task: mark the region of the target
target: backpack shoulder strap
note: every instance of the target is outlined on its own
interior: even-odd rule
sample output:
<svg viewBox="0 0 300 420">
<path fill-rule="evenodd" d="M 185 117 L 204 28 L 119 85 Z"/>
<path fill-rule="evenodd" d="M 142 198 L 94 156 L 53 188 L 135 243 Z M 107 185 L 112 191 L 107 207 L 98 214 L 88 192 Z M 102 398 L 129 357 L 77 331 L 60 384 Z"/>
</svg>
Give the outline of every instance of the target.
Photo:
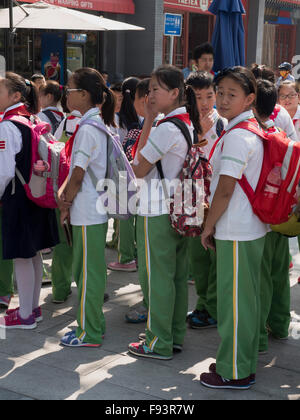
<svg viewBox="0 0 300 420">
<path fill-rule="evenodd" d="M 55 117 L 51 111 L 52 110 L 46 110 L 42 112 L 47 116 L 50 121 L 53 128 L 53 134 L 54 134 L 60 123 Z"/>
<path fill-rule="evenodd" d="M 178 129 L 180 130 L 184 137 L 188 145 L 188 149 L 190 150 L 193 145 L 193 141 L 191 137 L 191 135 L 185 123 L 181 120 L 175 116 L 174 117 L 166 119 L 166 120 L 161 123 L 161 124 L 165 123 L 170 122 L 177 126 Z"/>
<path fill-rule="evenodd" d="M 223 119 L 221 118 L 219 118 L 216 125 L 216 133 L 219 138 L 221 136 L 225 126 L 224 123 Z"/>
<path fill-rule="evenodd" d="M 243 121 L 245 122 L 242 122 L 233 127 L 232 130 L 237 129 L 244 129 L 249 131 L 255 134 L 261 138 L 265 140 L 267 136 L 259 127 L 252 123 L 248 121 Z"/>
</svg>

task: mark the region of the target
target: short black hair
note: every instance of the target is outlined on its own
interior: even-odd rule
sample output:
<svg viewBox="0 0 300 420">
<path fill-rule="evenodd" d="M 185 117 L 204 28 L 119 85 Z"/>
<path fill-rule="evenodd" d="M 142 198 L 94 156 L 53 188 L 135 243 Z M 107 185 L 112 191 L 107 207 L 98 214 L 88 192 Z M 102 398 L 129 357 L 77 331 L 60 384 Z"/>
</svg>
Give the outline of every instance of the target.
<svg viewBox="0 0 300 420">
<path fill-rule="evenodd" d="M 267 80 L 274 84 L 275 84 L 276 80 L 276 78 L 275 73 L 271 67 L 264 65 L 259 65 L 255 63 L 251 65 L 251 70 L 256 80 L 261 79 Z"/>
<path fill-rule="evenodd" d="M 186 83 L 187 86 L 191 86 L 195 89 L 201 89 L 199 90 L 206 89 L 212 87 L 215 89 L 214 83 L 214 79 L 213 75 L 207 72 L 203 71 L 195 71 L 197 72 L 192 72 L 188 77 L 185 83 Z"/>
<path fill-rule="evenodd" d="M 214 57 L 214 49 L 211 43 L 207 42 L 207 43 L 202 44 L 199 46 L 198 46 L 195 48 L 193 56 L 194 56 L 194 60 L 199 60 L 203 54 L 212 54 Z"/>
<path fill-rule="evenodd" d="M 278 96 L 276 86 L 271 82 L 267 80 L 259 79 L 257 82 L 257 89 L 256 110 L 258 115 L 262 118 L 268 118 L 272 114 L 274 109 L 276 105 Z"/>
</svg>

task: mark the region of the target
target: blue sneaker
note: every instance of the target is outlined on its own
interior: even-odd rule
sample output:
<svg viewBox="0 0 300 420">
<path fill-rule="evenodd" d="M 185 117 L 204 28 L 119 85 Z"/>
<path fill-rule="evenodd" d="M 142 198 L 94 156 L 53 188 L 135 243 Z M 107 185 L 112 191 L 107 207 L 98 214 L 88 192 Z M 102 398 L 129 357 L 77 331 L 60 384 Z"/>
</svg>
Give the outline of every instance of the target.
<svg viewBox="0 0 300 420">
<path fill-rule="evenodd" d="M 146 308 L 142 305 L 141 305 L 130 310 L 125 316 L 126 321 L 129 323 L 135 323 L 133 324 L 143 323 L 147 322 L 148 313 L 147 308 Z"/>
<path fill-rule="evenodd" d="M 190 328 L 195 329 L 199 329 L 216 328 L 217 326 L 217 321 L 213 318 L 210 315 L 206 310 L 200 311 L 198 309 L 187 315 L 187 322 Z"/>
<path fill-rule="evenodd" d="M 85 342 L 77 337 L 75 331 L 71 331 L 71 332 L 66 333 L 64 337 L 62 337 L 61 342 L 62 345 L 69 347 L 95 347 L 93 348 L 101 347 L 101 344 L 93 344 Z"/>
</svg>

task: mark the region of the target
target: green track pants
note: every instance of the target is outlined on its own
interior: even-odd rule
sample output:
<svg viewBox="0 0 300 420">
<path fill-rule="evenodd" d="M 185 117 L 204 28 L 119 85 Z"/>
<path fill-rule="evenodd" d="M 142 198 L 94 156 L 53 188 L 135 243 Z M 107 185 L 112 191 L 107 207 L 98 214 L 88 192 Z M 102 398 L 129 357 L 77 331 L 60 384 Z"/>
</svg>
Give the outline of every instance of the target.
<svg viewBox="0 0 300 420">
<path fill-rule="evenodd" d="M 2 241 L 2 209 L 0 206 L 0 296 L 5 296 L 12 295 L 14 294 L 13 273 L 13 261 L 11 260 L 3 260 Z"/>
</svg>

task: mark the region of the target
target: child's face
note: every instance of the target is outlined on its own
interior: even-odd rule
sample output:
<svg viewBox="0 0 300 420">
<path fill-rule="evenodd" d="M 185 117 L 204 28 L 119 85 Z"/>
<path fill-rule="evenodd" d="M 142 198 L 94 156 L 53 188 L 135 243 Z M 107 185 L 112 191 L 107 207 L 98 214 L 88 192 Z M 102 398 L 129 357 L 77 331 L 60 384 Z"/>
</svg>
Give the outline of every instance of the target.
<svg viewBox="0 0 300 420">
<path fill-rule="evenodd" d="M 214 90 L 213 87 L 210 87 L 206 89 L 194 89 L 195 94 L 197 103 L 197 108 L 200 115 L 200 117 L 204 117 L 213 109 L 216 102 L 216 95 Z"/>
<path fill-rule="evenodd" d="M 288 86 L 283 86 L 280 88 L 278 101 L 280 105 L 282 105 L 288 112 L 292 112 L 297 110 L 300 95 L 296 92 L 295 88 L 292 86 L 286 85 Z"/>
<path fill-rule="evenodd" d="M 150 106 L 158 113 L 162 113 L 166 115 L 179 106 L 178 99 L 178 93 L 179 95 L 178 89 L 170 89 L 161 82 L 158 81 L 156 77 L 152 77 L 150 83 L 149 89 L 149 93 L 148 97 Z"/>
<path fill-rule="evenodd" d="M 255 99 L 255 95 L 254 93 L 247 96 L 242 88 L 239 83 L 238 83 L 229 77 L 225 77 L 219 84 L 217 88 L 217 92 L 216 99 L 217 109 L 220 115 L 230 121 L 244 112 L 250 109 Z"/>
<path fill-rule="evenodd" d="M 145 98 L 147 97 L 141 96 L 143 97 L 139 97 L 138 93 L 136 93 L 135 96 L 134 106 L 136 111 L 139 116 L 144 117 L 145 115 L 144 106 L 145 108 Z"/>
<path fill-rule="evenodd" d="M 203 54 L 197 61 L 197 67 L 199 71 L 205 71 L 209 73 L 211 72 L 214 64 L 214 58 L 212 54 Z"/>
<path fill-rule="evenodd" d="M 21 93 L 19 92 L 11 93 L 8 88 L 7 86 L 4 78 L 3 78 L 1 79 L 0 80 L 0 112 L 3 112 L 8 108 L 18 103 L 21 99 Z"/>
</svg>

